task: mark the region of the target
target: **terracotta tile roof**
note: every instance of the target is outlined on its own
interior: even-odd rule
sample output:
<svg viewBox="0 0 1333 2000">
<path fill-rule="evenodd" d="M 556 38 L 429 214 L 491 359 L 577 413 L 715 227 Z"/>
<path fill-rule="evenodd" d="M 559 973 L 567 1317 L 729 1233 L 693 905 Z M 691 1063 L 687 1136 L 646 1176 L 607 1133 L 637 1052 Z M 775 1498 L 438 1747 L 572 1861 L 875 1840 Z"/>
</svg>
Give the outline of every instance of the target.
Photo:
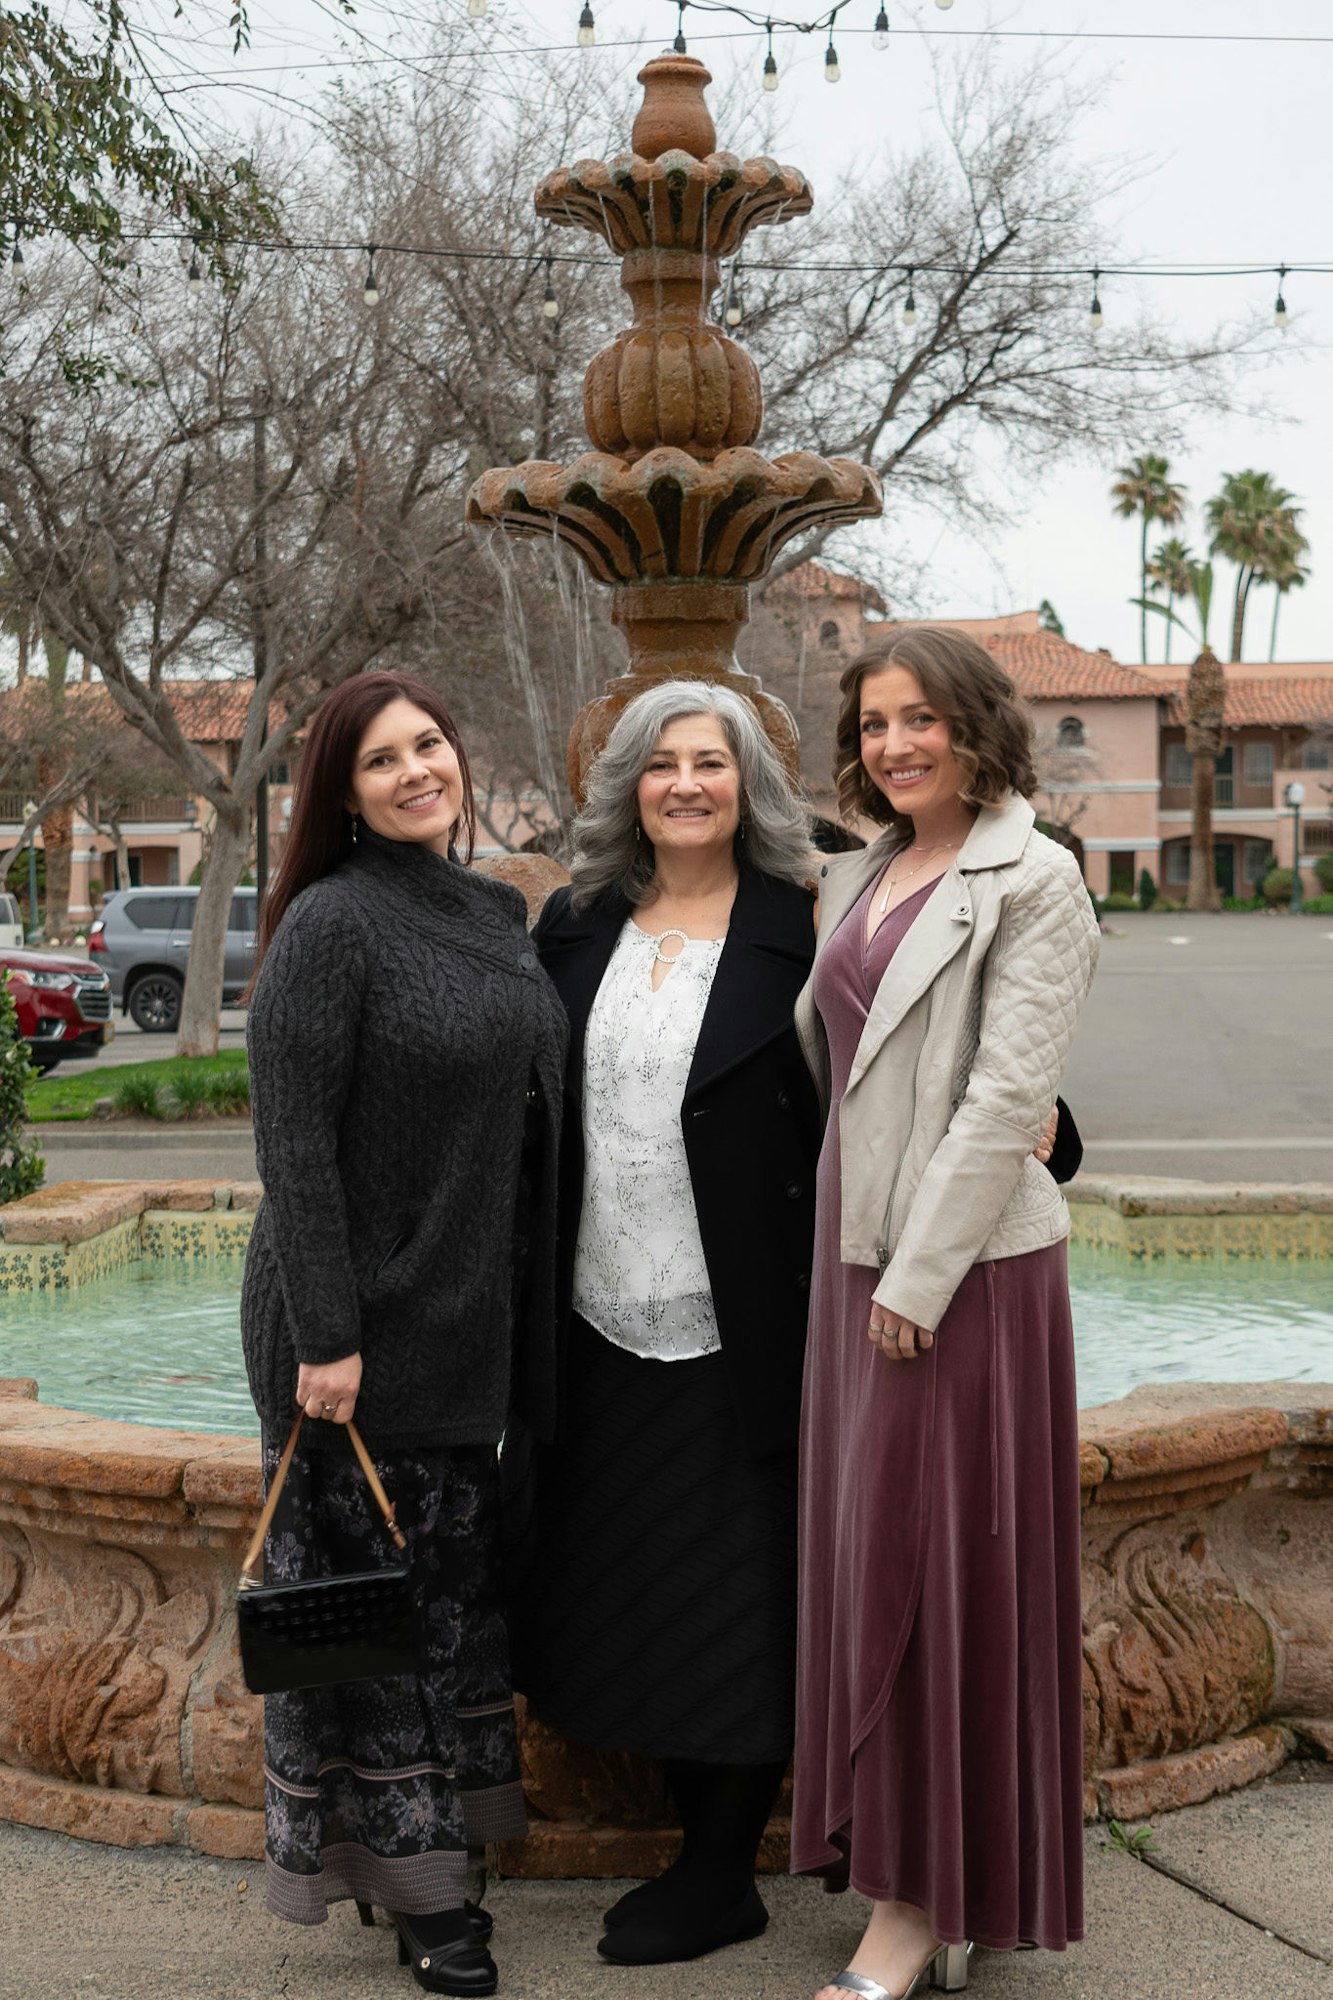
<svg viewBox="0 0 1333 2000">
<path fill-rule="evenodd" d="M 249 679 L 217 681 L 176 681 L 167 684 L 172 704 L 187 740 L 196 743 L 240 742 L 255 684 Z M 100 680 L 70 683 L 65 698 L 78 701 L 84 713 L 110 721 L 121 716 L 108 689 Z M 0 734 L 12 734 L 12 717 L 21 711 L 27 687 L 0 692 Z M 281 708 L 275 703 L 270 707 L 269 728 L 274 729 L 284 717 Z"/>
<path fill-rule="evenodd" d="M 853 599 L 882 614 L 888 610 L 883 597 L 875 587 L 849 574 L 831 569 L 815 561 L 808 561 L 792 570 L 770 587 L 774 595 L 785 593 L 808 597 L 828 596 Z"/>
<path fill-rule="evenodd" d="M 1312 727 L 1333 725 L 1333 678 L 1273 676 L 1260 678 L 1238 677 L 1227 680 L 1224 715 L 1226 724 L 1234 728 L 1273 726 Z M 1168 698 L 1168 721 L 1176 726 L 1185 723 L 1185 682 L 1163 683 L 1160 691 Z"/>
<path fill-rule="evenodd" d="M 1033 632 L 997 632 L 986 635 L 982 641 L 1011 675 L 1019 692 L 1029 700 L 1050 700 L 1161 698 L 1167 690 L 1135 669 L 1122 665 L 1105 653 L 1085 651 L 1052 632 L 1041 630 Z"/>
</svg>

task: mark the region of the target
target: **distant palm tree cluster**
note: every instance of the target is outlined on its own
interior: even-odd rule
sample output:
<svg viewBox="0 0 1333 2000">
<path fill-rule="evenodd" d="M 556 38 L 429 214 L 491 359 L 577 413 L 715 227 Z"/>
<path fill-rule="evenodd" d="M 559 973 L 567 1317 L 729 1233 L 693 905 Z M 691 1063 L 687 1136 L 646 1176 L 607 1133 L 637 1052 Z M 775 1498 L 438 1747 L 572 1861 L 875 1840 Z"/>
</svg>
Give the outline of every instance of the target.
<svg viewBox="0 0 1333 2000">
<path fill-rule="evenodd" d="M 1230 659 L 1241 660 L 1246 613 L 1251 590 L 1256 584 L 1274 589 L 1269 659 L 1275 659 L 1279 611 L 1286 592 L 1304 585 L 1310 573 L 1301 560 L 1310 546 L 1299 525 L 1303 511 L 1290 493 L 1265 472 L 1250 470 L 1224 475 L 1219 492 L 1204 503 L 1203 520 L 1209 536 L 1207 555 L 1231 562 L 1236 572 Z M 1116 512 L 1123 517 L 1141 516 L 1140 595 L 1131 600 L 1140 610 L 1142 658 L 1148 659 L 1148 614 L 1160 616 L 1166 623 L 1165 660 L 1171 660 L 1171 632 L 1178 626 L 1206 649 L 1214 582 L 1213 560 L 1200 559 L 1177 535 L 1161 541 L 1150 555 L 1147 540 L 1152 522 L 1172 527 L 1183 519 L 1187 506 L 1186 488 L 1171 481 L 1168 460 L 1156 454 L 1141 454 L 1119 469 L 1110 495 Z M 1192 606 L 1196 622 L 1193 628 L 1175 612 L 1176 603 Z M 1165 592 L 1165 606 L 1156 600 Z"/>
</svg>

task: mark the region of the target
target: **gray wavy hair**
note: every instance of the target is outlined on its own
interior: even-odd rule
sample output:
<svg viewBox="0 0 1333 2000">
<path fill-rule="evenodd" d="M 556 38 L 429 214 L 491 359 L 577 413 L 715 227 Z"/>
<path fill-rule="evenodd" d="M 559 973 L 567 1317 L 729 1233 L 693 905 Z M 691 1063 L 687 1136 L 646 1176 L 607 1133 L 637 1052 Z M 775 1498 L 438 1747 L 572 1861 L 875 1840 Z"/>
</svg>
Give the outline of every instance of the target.
<svg viewBox="0 0 1333 2000">
<path fill-rule="evenodd" d="M 573 824 L 572 907 L 580 910 L 611 892 L 622 893 L 635 908 L 649 901 L 656 876 L 653 844 L 638 835 L 637 786 L 664 730 L 675 721 L 703 713 L 717 716 L 739 768 L 741 799 L 740 851 L 758 871 L 794 882 L 807 882 L 813 873 L 808 807 L 795 793 L 751 703 L 733 691 L 712 683 L 677 680 L 655 685 L 631 701 L 616 722 L 588 775 L 585 805 Z"/>
</svg>

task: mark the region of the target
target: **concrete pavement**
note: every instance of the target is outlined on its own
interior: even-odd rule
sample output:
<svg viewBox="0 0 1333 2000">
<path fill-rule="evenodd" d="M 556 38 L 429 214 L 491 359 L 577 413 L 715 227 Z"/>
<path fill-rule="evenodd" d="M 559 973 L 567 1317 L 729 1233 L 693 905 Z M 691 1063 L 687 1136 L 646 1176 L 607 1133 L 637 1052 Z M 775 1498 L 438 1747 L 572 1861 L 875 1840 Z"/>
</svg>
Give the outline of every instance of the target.
<svg viewBox="0 0 1333 2000">
<path fill-rule="evenodd" d="M 1189 1883 L 1116 1851 L 1102 1826 L 1086 1829 L 1087 1940 L 1066 1954 L 975 1955 L 969 1990 L 992 2000 L 1250 2000 L 1263 1993 L 1289 2000 L 1331 2000 L 1333 1981 L 1333 1766 L 1292 1764 L 1273 1782 L 1163 1818 L 1155 1830 L 1155 1858 Z M 175 1850 L 121 1850 L 0 1826 L 6 1940 L 0 1955 L 0 2000 L 322 2000 L 380 2000 L 419 1991 L 396 1965 L 394 1941 L 387 1929 L 362 1930 L 350 1905 L 338 1905 L 327 1924 L 307 1930 L 281 1924 L 264 1910 L 261 1866 L 195 1858 Z M 606 1966 L 594 1953 L 599 1913 L 624 1884 L 493 1882 L 487 1899 L 496 1920 L 494 1948 L 506 2000 L 804 2000 L 853 1952 L 866 1908 L 854 1894 L 832 1899 L 811 1884 L 771 1877 L 761 1885 L 773 1919 L 762 1938 L 690 1964 L 637 1970 Z"/>
</svg>

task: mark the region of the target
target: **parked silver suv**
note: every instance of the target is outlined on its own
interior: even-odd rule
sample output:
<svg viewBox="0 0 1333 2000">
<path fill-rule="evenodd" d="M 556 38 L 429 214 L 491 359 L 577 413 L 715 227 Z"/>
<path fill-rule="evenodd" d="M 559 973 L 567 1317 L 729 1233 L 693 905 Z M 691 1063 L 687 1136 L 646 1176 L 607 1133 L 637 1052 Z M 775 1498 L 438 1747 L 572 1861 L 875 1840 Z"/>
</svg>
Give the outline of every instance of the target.
<svg viewBox="0 0 1333 2000">
<path fill-rule="evenodd" d="M 90 930 L 87 949 L 110 974 L 113 997 L 142 1031 L 173 1032 L 178 1024 L 192 927 L 200 889 L 196 887 L 144 887 L 115 891 L 106 896 L 99 917 Z M 254 967 L 258 900 L 254 889 L 239 889 L 233 896 L 225 948 L 223 1004 L 233 1003 L 246 987 Z"/>
</svg>

